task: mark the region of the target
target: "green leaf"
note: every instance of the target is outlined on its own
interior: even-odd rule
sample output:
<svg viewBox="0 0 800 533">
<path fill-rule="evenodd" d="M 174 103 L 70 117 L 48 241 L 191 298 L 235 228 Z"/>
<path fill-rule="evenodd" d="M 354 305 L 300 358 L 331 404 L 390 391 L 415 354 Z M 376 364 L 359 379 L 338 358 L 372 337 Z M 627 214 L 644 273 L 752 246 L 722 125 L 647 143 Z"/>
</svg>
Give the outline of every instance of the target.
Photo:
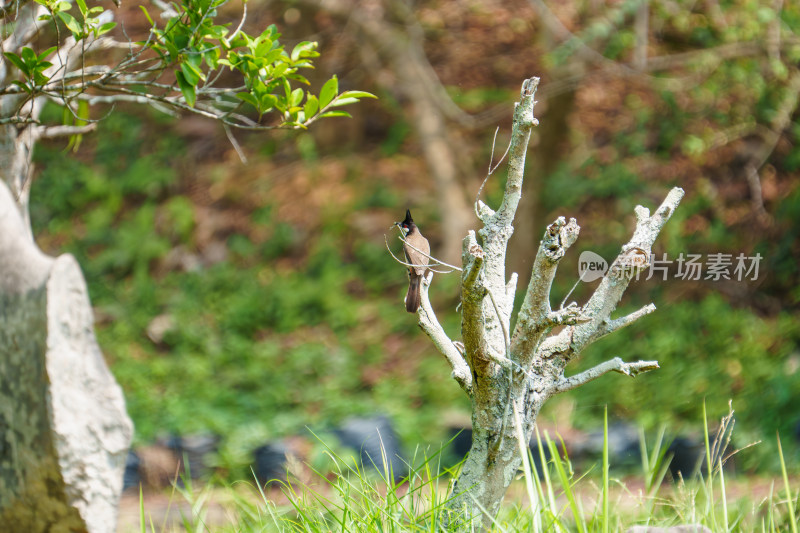
<svg viewBox="0 0 800 533">
<path fill-rule="evenodd" d="M 170 41 L 166 41 L 164 44 L 167 51 L 167 55 L 170 63 L 172 61 L 179 56 L 179 51 L 177 47 Z"/>
<path fill-rule="evenodd" d="M 229 30 L 226 26 L 220 25 L 214 25 L 209 32 L 209 35 L 217 39 L 222 39 L 227 35 Z"/>
<path fill-rule="evenodd" d="M 49 82 L 50 78 L 42 73 L 43 70 L 53 65 L 48 62 L 42 62 L 34 69 L 33 74 L 33 79 L 36 85 L 43 85 Z"/>
<path fill-rule="evenodd" d="M 74 121 L 73 116 L 67 104 L 62 107 L 62 125 L 72 125 Z"/>
<path fill-rule="evenodd" d="M 359 98 L 343 98 L 340 96 L 335 100 L 331 103 L 331 107 L 350 105 L 359 102 Z"/>
<path fill-rule="evenodd" d="M 201 79 L 205 81 L 205 76 L 199 69 L 194 66 L 188 61 L 180 64 L 181 71 L 186 79 L 192 86 L 196 86 Z"/>
<path fill-rule="evenodd" d="M 276 50 L 272 50 L 265 55 L 264 58 L 267 63 L 275 63 L 281 58 L 282 54 L 282 50 L 278 49 Z"/>
<path fill-rule="evenodd" d="M 276 24 L 271 24 L 262 32 L 261 37 L 269 39 L 273 41 L 277 40 L 281 35 L 277 30 Z"/>
<path fill-rule="evenodd" d="M 320 104 L 320 108 L 325 108 L 331 102 L 338 92 L 338 81 L 335 75 L 324 84 L 319 96 Z"/>
<path fill-rule="evenodd" d="M 291 60 L 295 62 L 302 58 L 313 57 L 320 55 L 314 51 L 317 46 L 317 42 L 304 41 L 297 44 L 293 49 L 291 53 Z"/>
<path fill-rule="evenodd" d="M 76 39 L 79 40 L 83 38 L 82 34 L 83 30 L 82 26 L 78 22 L 73 16 L 68 13 L 59 10 L 58 15 Z"/>
<path fill-rule="evenodd" d="M 73 135 L 69 137 L 69 141 L 66 150 L 72 149 L 76 153 L 79 148 L 83 138 L 83 134 L 76 134 L 78 135 Z"/>
<path fill-rule="evenodd" d="M 19 80 L 14 80 L 10 83 L 19 87 L 23 90 L 30 94 L 32 91 L 31 87 L 26 83 L 23 82 Z"/>
<path fill-rule="evenodd" d="M 198 83 L 200 78 L 191 66 L 186 63 L 181 63 L 180 68 L 184 79 L 190 86 L 195 87 Z"/>
<path fill-rule="evenodd" d="M 261 103 L 261 109 L 266 110 L 275 107 L 281 108 L 280 104 L 281 100 L 276 96 L 272 94 L 263 94 L 260 99 Z"/>
<path fill-rule="evenodd" d="M 85 16 L 87 12 L 87 6 L 84 0 L 75 0 L 78 6 L 78 8 L 81 14 L 85 17 Z"/>
<path fill-rule="evenodd" d="M 77 123 L 79 125 L 83 125 L 88 124 L 88 119 L 90 115 L 89 109 L 89 105 L 88 101 L 84 100 L 78 100 L 78 107 L 77 114 L 79 118 L 85 120 L 78 120 Z"/>
<path fill-rule="evenodd" d="M 210 69 L 214 70 L 218 68 L 219 56 L 220 58 L 220 52 L 218 47 L 213 47 L 203 53 L 203 58 L 208 65 Z"/>
<path fill-rule="evenodd" d="M 17 54 L 10 52 L 4 52 L 4 56 L 20 70 L 24 74 L 29 77 L 29 69 L 27 65 Z"/>
<path fill-rule="evenodd" d="M 278 78 L 283 76 L 289 66 L 285 63 L 281 63 L 277 65 L 276 65 L 272 72 L 271 71 L 270 77 L 274 78 Z"/>
<path fill-rule="evenodd" d="M 245 102 L 251 104 L 254 108 L 258 109 L 259 107 L 257 99 L 251 94 L 246 92 L 236 93 L 236 97 Z"/>
<path fill-rule="evenodd" d="M 372 98 L 377 99 L 378 97 L 371 93 L 364 91 L 346 91 L 341 93 L 340 97 L 355 98 Z"/>
<path fill-rule="evenodd" d="M 196 96 L 195 87 L 187 82 L 182 72 L 176 70 L 175 74 L 177 81 L 185 99 L 187 104 L 193 108 L 196 101 Z"/>
<path fill-rule="evenodd" d="M 69 106 L 67 104 L 61 108 L 61 123 L 66 126 L 71 126 L 74 121 L 72 115 L 69 110 Z"/>
<path fill-rule="evenodd" d="M 193 48 L 188 50 L 186 54 L 186 61 L 195 71 L 201 79 L 205 79 L 201 69 L 203 57 L 199 50 Z"/>
<path fill-rule="evenodd" d="M 231 40 L 229 44 L 229 48 L 237 48 L 245 46 L 247 42 L 247 36 L 244 32 L 240 32 L 235 39 Z"/>
<path fill-rule="evenodd" d="M 352 116 L 348 113 L 344 111 L 330 111 L 328 112 L 323 113 L 318 117 L 322 118 L 327 117 L 345 117 L 352 118 Z"/>
<path fill-rule="evenodd" d="M 258 57 L 262 57 L 266 55 L 271 49 L 273 44 L 271 41 L 260 42 L 253 50 L 254 55 Z"/>
<path fill-rule="evenodd" d="M 34 51 L 29 47 L 24 47 L 21 52 L 21 57 L 25 64 L 30 66 L 29 68 L 36 64 L 39 61 Z"/>
<path fill-rule="evenodd" d="M 100 26 L 97 31 L 97 36 L 102 35 L 110 31 L 116 26 L 116 22 L 109 22 Z"/>
<path fill-rule="evenodd" d="M 316 113 L 319 108 L 319 103 L 318 98 L 312 95 L 308 95 L 306 103 L 304 107 L 304 113 L 307 118 L 312 117 Z"/>
<path fill-rule="evenodd" d="M 53 46 L 38 55 L 38 61 L 41 62 L 45 60 L 47 56 L 48 56 L 54 52 L 57 48 L 56 46 Z"/>
<path fill-rule="evenodd" d="M 293 90 L 289 99 L 289 105 L 293 107 L 298 106 L 303 99 L 304 93 L 303 89 L 299 88 L 295 88 L 297 89 Z"/>
<path fill-rule="evenodd" d="M 310 83 L 304 76 L 294 73 L 290 74 L 286 74 L 286 78 L 292 80 L 302 83 L 306 85 L 310 85 Z"/>
<path fill-rule="evenodd" d="M 138 6 L 140 7 L 151 26 L 155 26 L 155 24 L 145 6 L 142 5 Z"/>
<path fill-rule="evenodd" d="M 179 25 L 174 33 L 173 42 L 176 48 L 181 51 L 185 50 L 188 47 L 191 40 L 191 36 L 188 32 L 188 28 L 180 26 Z M 181 29 L 181 32 L 176 31 Z"/>
<path fill-rule="evenodd" d="M 285 79 L 281 79 L 282 83 L 286 97 L 285 99 L 287 103 L 289 106 L 288 102 L 290 102 L 292 95 L 292 91 L 290 83 Z"/>
</svg>

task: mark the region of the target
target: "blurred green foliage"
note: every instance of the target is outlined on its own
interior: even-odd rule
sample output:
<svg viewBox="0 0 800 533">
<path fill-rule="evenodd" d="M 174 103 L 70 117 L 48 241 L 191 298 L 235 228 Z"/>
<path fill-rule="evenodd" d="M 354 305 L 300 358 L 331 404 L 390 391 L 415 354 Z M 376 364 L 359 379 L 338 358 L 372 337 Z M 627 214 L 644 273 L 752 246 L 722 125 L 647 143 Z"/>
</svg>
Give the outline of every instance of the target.
<svg viewBox="0 0 800 533">
<path fill-rule="evenodd" d="M 602 415 L 603 405 L 624 418 L 638 421 L 650 429 L 665 425 L 673 431 L 683 431 L 702 417 L 703 400 L 707 400 L 709 411 L 716 418 L 726 412 L 728 399 L 732 399 L 741 428 L 738 445 L 743 445 L 778 431 L 784 435 L 791 435 L 798 420 L 796 397 L 798 376 L 792 365 L 800 364 L 800 353 L 797 348 L 800 337 L 800 324 L 787 313 L 774 320 L 760 318 L 749 310 L 733 308 L 718 295 L 713 293 L 698 301 L 663 302 L 662 298 L 656 298 L 658 310 L 632 328 L 607 337 L 589 347 L 574 370 L 584 369 L 621 354 L 628 360 L 658 360 L 662 370 L 634 379 L 615 375 L 594 381 L 573 394 L 579 420 L 596 419 Z M 772 455 L 769 450 L 762 454 L 748 454 L 744 464 L 755 467 L 761 459 Z M 620 315 L 636 309 L 628 305 L 619 310 Z"/>
<path fill-rule="evenodd" d="M 63 155 L 58 147 L 41 146 L 36 157 L 43 169 L 35 186 L 32 215 L 35 231 L 60 241 L 60 251 L 74 254 L 83 266 L 98 319 L 97 335 L 114 373 L 123 388 L 140 443 L 165 432 L 188 433 L 210 430 L 227 437 L 219 461 L 243 475 L 251 449 L 266 440 L 304 431 L 306 426 L 325 429 L 343 417 L 380 411 L 391 415 L 407 441 L 436 440 L 443 430 L 436 422 L 442 411 L 463 403 L 459 389 L 451 386 L 447 365 L 423 341 L 412 345 L 417 353 L 396 355 L 415 359 L 414 372 L 396 372 L 386 363 L 382 343 L 386 336 L 410 337 L 418 332 L 415 321 L 401 309 L 406 277 L 383 248 L 361 242 L 347 245 L 347 227 L 337 231 L 335 222 L 307 251 L 306 260 L 295 269 L 275 271 L 275 260 L 303 245 L 293 227 L 275 218 L 275 206 L 265 206 L 251 213 L 251 224 L 272 228 L 271 238 L 258 245 L 238 232 L 227 237 L 228 259 L 209 266 L 155 273 L 173 249 L 195 250 L 193 232 L 196 222 L 193 203 L 185 196 L 167 194 L 177 183 L 174 167 L 184 150 L 181 141 L 166 137 L 143 143 L 142 119 L 119 111 L 100 124 L 98 134 L 85 142 L 90 147 L 97 138 L 93 160 L 83 163 Z M 356 201 L 368 206 L 392 203 L 392 195 L 377 185 Z M 104 148 L 109 139 L 131 136 L 119 158 L 109 158 Z M 147 331 L 160 316 L 166 325 L 156 340 Z M 352 249 L 352 258 L 344 257 L 343 249 Z M 144 157 L 138 150 L 152 151 Z"/>
<path fill-rule="evenodd" d="M 382 240 L 367 238 L 362 217 L 388 212 L 400 217 L 413 193 L 428 225 L 440 222 L 433 193 L 414 179 L 420 167 L 410 165 L 384 180 L 385 167 L 409 165 L 408 145 L 415 131 L 400 100 L 382 93 L 383 110 L 394 115 L 361 150 L 378 154 L 384 167 L 347 171 L 352 197 L 333 197 L 322 211 L 315 234 L 281 217 L 277 199 L 247 211 L 247 225 L 260 231 L 230 230 L 223 241 L 228 255 L 210 265 L 202 260 L 197 225 L 202 215 L 187 191 L 182 163 L 191 158 L 187 141 L 168 135 L 150 135 L 158 118 L 115 112 L 99 124 L 99 132 L 85 138 L 81 161 L 64 156 L 61 146 L 41 146 L 36 156 L 42 170 L 33 187 L 31 208 L 35 232 L 51 242 L 50 251 L 74 253 L 84 268 L 98 317 L 98 337 L 124 390 L 142 442 L 161 432 L 216 431 L 227 438 L 218 461 L 227 468 L 240 469 L 250 450 L 265 440 L 302 431 L 305 425 L 323 429 L 345 416 L 380 411 L 391 415 L 408 446 L 443 440 L 444 411 L 469 407 L 445 364 L 401 307 L 405 276 L 385 251 Z M 768 161 L 780 175 L 765 205 L 774 218 L 768 232 L 740 213 L 751 210 L 739 155 L 748 146 L 731 136 L 729 149 L 720 149 L 720 136 L 748 125 L 769 125 L 787 99 L 787 82 L 781 67 L 747 55 L 722 62 L 711 52 L 690 56 L 672 72 L 614 80 L 582 81 L 594 100 L 578 104 L 563 151 L 549 176 L 540 176 L 531 168 L 528 176 L 541 181 L 541 215 L 577 216 L 584 232 L 576 247 L 613 258 L 634 227 L 633 207 L 640 203 L 653 207 L 672 185 L 684 186 L 688 194 L 657 241 L 655 253 L 761 253 L 763 285 L 738 291 L 700 283 L 635 283 L 622 301 L 618 316 L 654 301 L 657 312 L 591 346 L 568 374 L 615 356 L 631 359 L 658 359 L 662 369 L 633 380 L 613 373 L 569 394 L 576 426 L 595 428 L 607 403 L 613 416 L 635 420 L 649 429 L 697 427 L 705 398 L 712 419 L 726 413 L 729 398 L 737 412 L 739 445 L 777 431 L 790 435 L 799 419 L 800 335 L 797 245 L 800 240 L 800 191 L 788 176 L 800 169 L 799 121 L 793 112 L 786 128 L 790 142 L 778 146 Z M 651 20 L 656 21 L 659 55 L 764 37 L 767 14 L 751 3 L 741 9 L 723 2 L 726 25 L 714 26 L 716 18 L 652 3 Z M 567 62 L 579 45 L 588 45 L 612 59 L 627 61 L 636 41 L 625 27 L 642 2 L 629 0 L 602 16 L 574 21 L 585 28 L 541 59 L 544 69 Z M 515 70 L 513 83 L 451 84 L 448 94 L 468 111 L 480 111 L 497 102 L 510 103 L 520 83 Z M 437 276 L 433 293 L 445 329 L 458 336 L 457 276 Z M 289 158 L 313 169 L 329 158 L 330 144 L 309 136 L 297 141 Z M 491 150 L 492 132 L 481 132 L 478 145 L 461 131 L 459 153 L 481 162 L 480 177 Z M 565 259 L 552 300 L 556 306 L 575 282 L 577 249 Z M 259 138 L 253 159 L 287 158 L 287 151 L 278 139 Z M 483 192 L 491 206 L 500 202 L 504 177 L 500 169 Z M 785 26 L 800 28 L 800 10 L 786 3 L 780 15 Z M 780 57 L 788 66 L 800 52 L 787 44 Z M 179 253 L 192 259 L 190 266 L 176 267 L 170 256 Z M 592 287 L 579 286 L 571 298 L 583 302 Z M 547 405 L 543 420 L 556 414 L 561 398 Z M 775 453 L 748 452 L 751 461 L 775 457 Z M 508 139 L 497 138 L 496 163 Z M 484 71 L 466 60 L 470 74 Z"/>
<path fill-rule="evenodd" d="M 185 147 L 174 137 L 143 143 L 142 119 L 119 112 L 100 124 L 93 160 L 81 164 L 53 147 L 41 147 L 36 156 L 44 167 L 34 189 L 34 228 L 62 241 L 61 249 L 78 257 L 86 273 L 99 322 L 98 337 L 124 390 L 140 442 L 164 432 L 188 433 L 209 430 L 227 436 L 218 461 L 239 474 L 258 441 L 304 431 L 305 426 L 324 428 L 345 416 L 380 411 L 391 414 L 408 444 L 443 438 L 442 412 L 467 405 L 445 366 L 398 304 L 404 290 L 404 278 L 383 247 L 364 241 L 351 242 L 347 228 L 332 220 L 329 232 L 314 240 L 298 268 L 275 270 L 275 261 L 304 245 L 293 226 L 277 219 L 275 206 L 267 205 L 250 213 L 251 224 L 271 228 L 271 237 L 260 244 L 237 232 L 227 237 L 228 258 L 213 265 L 153 274 L 175 247 L 194 250 L 195 206 L 186 196 L 170 195 L 178 180 L 174 167 Z M 573 371 L 615 356 L 659 360 L 663 370 L 633 380 L 612 374 L 574 392 L 578 424 L 591 425 L 607 402 L 615 413 L 653 428 L 665 423 L 675 427 L 701 419 L 701 397 L 721 412 L 732 397 L 747 435 L 778 429 L 788 434 L 796 416 L 796 374 L 784 371 L 800 340 L 800 325 L 789 314 L 766 320 L 745 309 L 734 308 L 713 292 L 699 301 L 665 301 L 669 295 L 659 290 L 652 298 L 660 308 L 654 315 L 591 346 Z M 553 178 L 544 192 L 549 201 L 625 197 L 619 183 L 635 191 L 642 186 L 622 168 L 612 165 L 591 170 L 592 180 Z M 382 341 L 393 335 L 420 340 L 410 345 L 423 352 L 411 373 L 388 361 Z M 688 244 L 678 228 L 697 210 L 708 206 L 701 197 L 688 198 L 664 233 L 664 247 L 675 254 Z M 353 202 L 357 209 L 398 205 L 396 195 L 376 182 Z M 456 295 L 456 278 L 437 278 L 437 292 Z M 108 157 L 106 142 L 127 137 L 120 157 Z M 169 317 L 159 339 L 148 338 L 148 330 L 158 317 Z M 583 244 L 606 255 L 612 255 L 620 242 Z M 458 314 L 442 313 L 447 327 L 456 332 Z M 625 301 L 620 313 L 636 308 Z M 364 375 L 367 369 L 378 373 L 377 378 Z M 634 292 L 634 301 L 648 296 Z"/>
</svg>

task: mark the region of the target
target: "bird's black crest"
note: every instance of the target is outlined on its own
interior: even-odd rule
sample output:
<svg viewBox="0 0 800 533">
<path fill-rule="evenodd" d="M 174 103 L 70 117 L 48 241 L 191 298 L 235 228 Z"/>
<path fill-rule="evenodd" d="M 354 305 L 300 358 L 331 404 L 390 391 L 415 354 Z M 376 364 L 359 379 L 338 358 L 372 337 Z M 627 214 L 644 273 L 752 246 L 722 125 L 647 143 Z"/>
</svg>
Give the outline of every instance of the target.
<svg viewBox="0 0 800 533">
<path fill-rule="evenodd" d="M 406 227 L 410 227 L 411 224 L 413 224 L 413 220 L 411 216 L 410 210 L 407 209 L 406 216 L 403 222 L 402 221 L 402 225 Z"/>
</svg>

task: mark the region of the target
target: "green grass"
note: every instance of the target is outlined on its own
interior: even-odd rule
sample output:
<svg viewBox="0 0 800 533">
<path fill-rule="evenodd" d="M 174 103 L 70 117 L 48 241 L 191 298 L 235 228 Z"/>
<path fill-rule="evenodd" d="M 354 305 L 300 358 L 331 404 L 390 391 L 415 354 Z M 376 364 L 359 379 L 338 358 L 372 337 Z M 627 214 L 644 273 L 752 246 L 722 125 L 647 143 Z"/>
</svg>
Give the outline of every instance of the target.
<svg viewBox="0 0 800 533">
<path fill-rule="evenodd" d="M 544 446 L 552 453 L 541 478 L 533 474 L 531 453 L 519 434 L 523 464 L 519 482 L 514 484 L 498 515 L 491 517 L 491 532 L 564 532 L 605 533 L 609 531 L 623 531 L 632 525 L 669 526 L 681 524 L 701 524 L 714 532 L 797 532 L 797 514 L 798 490 L 791 487 L 779 439 L 777 445 L 784 486 L 782 491 L 771 490 L 767 498 L 735 498 L 728 493 L 723 465 L 732 454 L 725 455 L 733 426 L 732 410 L 721 422 L 713 439 L 707 434 L 706 445 L 707 477 L 699 474 L 672 487 L 661 485 L 669 459 L 664 453 L 663 433 L 649 450 L 642 439 L 642 470 L 637 478 L 628 478 L 627 484 L 646 487 L 643 492 L 626 486 L 626 481 L 609 476 L 607 425 L 603 446 L 602 473 L 599 487 L 589 472 L 577 474 L 566 451 L 545 432 L 543 436 L 536 431 L 540 457 L 544 462 Z M 446 504 L 456 471 L 441 467 L 441 449 L 429 456 L 418 452 L 408 477 L 397 484 L 384 456 L 382 472 L 375 474 L 351 458 L 344 458 L 329 447 L 330 473 L 312 470 L 310 479 L 280 483 L 280 505 L 274 495 L 251 483 L 195 487 L 188 478 L 173 494 L 188 512 L 184 512 L 178 522 L 154 527 L 140 496 L 140 533 L 168 533 L 180 531 L 226 533 L 275 532 L 426 532 L 449 531 Z M 208 523 L 209 506 L 213 502 L 225 508 L 229 520 L 225 525 Z M 481 531 L 477 524 L 467 531 Z"/>
</svg>

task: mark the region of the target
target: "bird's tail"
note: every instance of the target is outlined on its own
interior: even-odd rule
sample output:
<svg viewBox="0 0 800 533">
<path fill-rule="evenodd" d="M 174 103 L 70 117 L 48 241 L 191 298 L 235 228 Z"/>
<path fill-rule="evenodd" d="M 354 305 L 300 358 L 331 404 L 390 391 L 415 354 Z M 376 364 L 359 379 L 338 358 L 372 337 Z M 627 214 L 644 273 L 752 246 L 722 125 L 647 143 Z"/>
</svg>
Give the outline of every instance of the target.
<svg viewBox="0 0 800 533">
<path fill-rule="evenodd" d="M 421 276 L 412 274 L 409 280 L 409 286 L 405 301 L 407 311 L 411 313 L 416 313 L 419 308 L 421 303 L 420 290 L 420 282 Z"/>
</svg>

